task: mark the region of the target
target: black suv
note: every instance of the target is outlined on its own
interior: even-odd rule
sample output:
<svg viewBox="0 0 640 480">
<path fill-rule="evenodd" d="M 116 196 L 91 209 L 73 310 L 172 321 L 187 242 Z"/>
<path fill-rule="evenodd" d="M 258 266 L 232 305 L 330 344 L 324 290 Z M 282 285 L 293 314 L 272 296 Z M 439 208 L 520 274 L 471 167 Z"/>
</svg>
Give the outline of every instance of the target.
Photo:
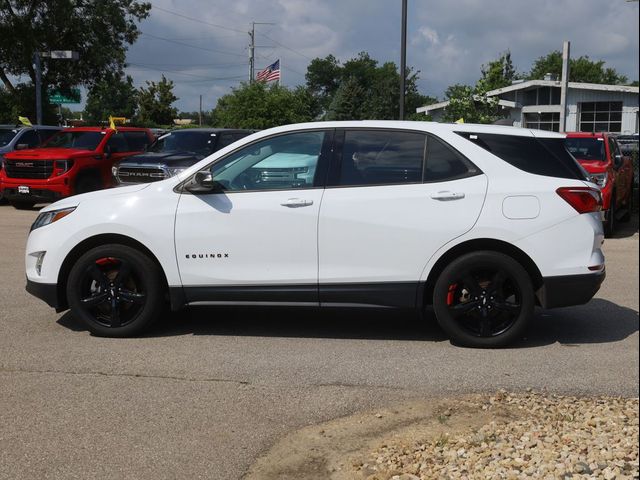
<svg viewBox="0 0 640 480">
<path fill-rule="evenodd" d="M 132 156 L 125 159 L 118 165 L 113 167 L 113 173 L 118 182 L 123 185 L 159 181 L 177 174 L 213 153 L 234 142 L 255 132 L 254 130 L 223 129 L 205 128 L 175 130 L 162 135 L 149 147 L 145 153 Z"/>
</svg>

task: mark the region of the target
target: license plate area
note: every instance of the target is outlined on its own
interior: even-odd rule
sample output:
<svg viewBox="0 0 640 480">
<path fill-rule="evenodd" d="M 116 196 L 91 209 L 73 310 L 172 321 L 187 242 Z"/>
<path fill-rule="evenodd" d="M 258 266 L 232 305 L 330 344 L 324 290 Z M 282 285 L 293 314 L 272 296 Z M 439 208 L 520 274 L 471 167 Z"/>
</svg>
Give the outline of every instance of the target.
<svg viewBox="0 0 640 480">
<path fill-rule="evenodd" d="M 18 193 L 21 194 L 30 194 L 30 187 L 28 186 L 18 186 Z"/>
</svg>

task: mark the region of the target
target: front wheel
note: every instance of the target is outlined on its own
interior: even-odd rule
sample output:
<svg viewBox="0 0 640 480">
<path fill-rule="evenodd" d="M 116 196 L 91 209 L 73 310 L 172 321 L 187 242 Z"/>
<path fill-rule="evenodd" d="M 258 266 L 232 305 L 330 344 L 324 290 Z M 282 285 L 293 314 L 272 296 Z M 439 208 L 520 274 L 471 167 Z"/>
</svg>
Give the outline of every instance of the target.
<svg viewBox="0 0 640 480">
<path fill-rule="evenodd" d="M 127 246 L 116 244 L 107 244 L 88 251 L 79 258 L 70 272 L 67 284 L 67 296 L 72 314 L 84 323 L 94 335 L 109 337 L 126 337 L 141 333 L 159 317 L 164 303 L 163 295 L 164 289 L 160 270 L 156 263 L 140 251 Z"/>
<path fill-rule="evenodd" d="M 433 308 L 438 321 L 453 343 L 470 347 L 489 348 L 509 345 L 520 338 L 532 317 L 535 303 L 533 285 L 527 272 L 519 263 L 509 256 L 497 252 L 487 251 L 480 251 L 463 255 L 452 262 L 444 269 L 435 284 L 433 298 Z"/>
</svg>

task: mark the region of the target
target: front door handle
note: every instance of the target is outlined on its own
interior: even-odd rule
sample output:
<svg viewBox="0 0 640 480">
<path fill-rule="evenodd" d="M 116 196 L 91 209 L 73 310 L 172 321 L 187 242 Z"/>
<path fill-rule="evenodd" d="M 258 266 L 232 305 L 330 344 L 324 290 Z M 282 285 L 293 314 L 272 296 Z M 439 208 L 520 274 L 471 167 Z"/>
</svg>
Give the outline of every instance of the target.
<svg viewBox="0 0 640 480">
<path fill-rule="evenodd" d="M 313 204 L 313 200 L 309 200 L 296 198 L 291 198 L 280 204 L 283 206 L 291 208 L 295 208 L 309 206 Z"/>
<path fill-rule="evenodd" d="M 465 198 L 465 194 L 461 192 L 441 191 L 431 195 L 431 198 L 437 200 L 442 201 L 446 201 L 457 200 Z"/>
</svg>

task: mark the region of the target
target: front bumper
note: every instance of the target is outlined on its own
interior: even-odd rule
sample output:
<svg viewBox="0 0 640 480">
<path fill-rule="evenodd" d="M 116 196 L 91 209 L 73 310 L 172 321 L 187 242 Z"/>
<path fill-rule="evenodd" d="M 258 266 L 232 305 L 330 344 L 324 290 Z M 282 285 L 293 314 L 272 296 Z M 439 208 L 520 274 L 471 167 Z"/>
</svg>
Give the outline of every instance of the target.
<svg viewBox="0 0 640 480">
<path fill-rule="evenodd" d="M 591 300 L 593 296 L 597 293 L 606 276 L 606 271 L 604 270 L 588 274 L 547 277 L 543 279 L 544 284 L 537 293 L 538 298 L 541 306 L 545 308 L 554 308 L 571 306 L 584 304 Z"/>
<path fill-rule="evenodd" d="M 56 309 L 56 311 L 60 311 L 61 307 L 58 295 L 57 284 L 47 284 L 35 282 L 28 279 L 27 278 L 26 291 L 32 295 L 42 300 L 52 307 Z"/>
<path fill-rule="evenodd" d="M 3 194 L 6 199 L 10 201 L 32 201 L 38 203 L 52 203 L 66 196 L 64 192 L 55 191 L 47 189 L 30 188 L 29 194 L 23 194 L 18 192 L 18 188 L 8 187 L 3 187 Z"/>
</svg>

